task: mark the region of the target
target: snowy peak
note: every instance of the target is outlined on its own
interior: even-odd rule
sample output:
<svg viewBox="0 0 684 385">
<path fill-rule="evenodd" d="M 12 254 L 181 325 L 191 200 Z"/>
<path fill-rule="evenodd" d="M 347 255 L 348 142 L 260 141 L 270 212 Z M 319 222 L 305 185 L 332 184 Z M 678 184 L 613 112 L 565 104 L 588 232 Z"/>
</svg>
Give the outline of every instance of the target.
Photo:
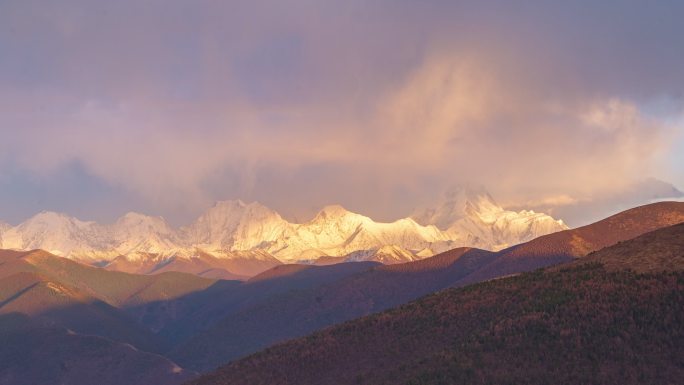
<svg viewBox="0 0 684 385">
<path fill-rule="evenodd" d="M 464 209 L 465 216 L 470 217 L 476 216 L 486 223 L 493 223 L 505 210 L 497 204 L 488 194 L 485 195 L 480 195 L 476 197 L 470 198 L 466 201 Z"/>
<path fill-rule="evenodd" d="M 201 247 L 216 250 L 249 250 L 265 242 L 272 242 L 282 235 L 290 226 L 278 213 L 256 202 L 247 204 L 239 200 L 219 201 L 185 230 L 188 241 Z"/>
<path fill-rule="evenodd" d="M 120 218 L 111 226 L 107 230 L 112 238 L 112 242 L 117 245 L 116 250 L 119 254 L 124 255 L 132 253 L 143 253 L 166 254 L 174 251 L 179 248 L 179 241 L 176 233 L 162 217 L 155 217 L 133 212 L 129 212 Z"/>
<path fill-rule="evenodd" d="M 423 225 L 434 225 L 442 230 L 446 230 L 452 226 L 458 221 L 466 217 L 478 217 L 491 219 L 491 217 L 496 215 L 503 210 L 485 190 L 481 188 L 459 187 L 447 191 L 435 207 L 417 210 L 412 217 L 417 222 Z"/>
<path fill-rule="evenodd" d="M 486 201 L 494 205 L 497 205 L 494 199 L 484 187 L 478 186 L 471 186 L 468 185 L 464 186 L 457 186 L 445 191 L 442 198 L 446 201 L 460 201 L 464 202 L 471 201 L 469 202 Z"/>
<path fill-rule="evenodd" d="M 133 212 L 129 212 L 117 220 L 113 226 L 115 233 L 122 233 L 142 235 L 147 234 L 163 234 L 168 235 L 173 234 L 174 231 L 162 217 L 155 217 Z"/>
<path fill-rule="evenodd" d="M 519 212 L 509 211 L 499 206 L 489 194 L 482 189 L 460 188 L 447 192 L 436 207 L 417 211 L 413 217 L 418 222 L 424 225 L 433 224 L 448 234 L 448 238 L 464 245 L 493 250 L 497 250 L 550 233 L 567 229 L 564 223 L 545 214 L 524 210 Z"/>
<path fill-rule="evenodd" d="M 355 255 L 351 260 L 356 260 L 373 256 L 378 249 L 388 245 L 393 245 L 410 250 L 421 250 L 435 242 L 447 241 L 446 237 L 435 226 L 423 226 L 408 218 L 401 219 L 390 223 L 376 222 L 368 217 L 348 211 L 340 206 L 334 205 L 323 208 L 312 221 L 296 226 L 286 239 L 275 244 L 279 247 L 271 249 L 275 256 L 283 261 L 294 262 L 304 259 L 313 259 L 323 256 L 336 256 Z"/>
<path fill-rule="evenodd" d="M 3 235 L 13 227 L 7 223 L 3 222 L 0 221 L 0 247 L 2 247 L 3 243 Z"/>
<path fill-rule="evenodd" d="M 17 226 L 6 231 L 3 235 L 2 247 L 25 250 L 38 249 L 43 249 L 59 255 L 70 255 L 74 253 L 89 253 L 96 254 L 99 250 L 111 248 L 112 244 L 108 240 L 101 226 L 94 222 L 85 222 L 61 213 L 43 211 Z"/>
<path fill-rule="evenodd" d="M 62 213 L 47 211 L 42 211 L 21 224 L 19 227 L 24 228 L 28 228 L 46 232 L 54 231 L 58 231 L 66 226 L 74 228 L 85 228 L 95 223 L 93 222 L 87 222 L 81 221 L 75 218 Z"/>
<path fill-rule="evenodd" d="M 65 214 L 45 211 L 38 214 L 19 225 L 4 232 L 1 247 L 26 250 L 35 249 L 43 249 L 58 255 L 87 260 L 110 259 L 119 255 L 134 252 L 159 253 L 166 252 L 177 247 L 174 241 L 175 232 L 161 217 L 151 217 L 136 213 L 129 213 L 120 218 L 113 225 L 101 225 L 94 222 L 85 222 Z"/>
<path fill-rule="evenodd" d="M 366 216 L 352 212 L 339 205 L 324 206 L 310 221 L 303 223 L 291 223 L 282 218 L 277 212 L 256 202 L 246 203 L 240 200 L 220 201 L 200 216 L 190 226 L 175 230 L 162 218 L 131 212 L 124 215 L 113 224 L 105 225 L 82 221 L 64 214 L 43 211 L 16 227 L 0 225 L 0 247 L 26 250 L 40 248 L 62 256 L 92 262 L 106 262 L 115 260 L 152 265 L 177 258 L 190 263 L 202 255 L 222 261 L 233 260 L 243 264 L 259 261 L 268 263 L 310 261 L 323 257 L 337 257 L 349 260 L 378 260 L 388 264 L 423 258 L 452 248 L 466 246 L 495 250 L 566 228 L 564 224 L 547 215 L 528 211 L 512 212 L 499 206 L 485 190 L 461 188 L 449 191 L 437 206 L 417 212 L 414 216 L 387 223 L 377 222 Z"/>
<path fill-rule="evenodd" d="M 340 205 L 327 205 L 320 210 L 316 215 L 313 220 L 313 222 L 327 221 L 332 220 L 341 220 L 345 218 L 354 217 L 354 218 L 363 217 L 362 215 L 349 211 Z"/>
<path fill-rule="evenodd" d="M 311 221 L 298 226 L 300 230 L 309 229 L 314 232 L 330 232 L 328 231 L 347 233 L 355 231 L 360 226 L 364 224 L 374 222 L 369 218 L 364 216 L 347 210 L 339 205 L 329 205 L 321 209 Z"/>
<path fill-rule="evenodd" d="M 198 218 L 196 222 L 213 226 L 236 226 L 240 224 L 269 220 L 278 220 L 282 219 L 278 213 L 264 206 L 257 202 L 247 204 L 240 200 L 232 200 L 230 201 L 220 201 Z"/>
</svg>

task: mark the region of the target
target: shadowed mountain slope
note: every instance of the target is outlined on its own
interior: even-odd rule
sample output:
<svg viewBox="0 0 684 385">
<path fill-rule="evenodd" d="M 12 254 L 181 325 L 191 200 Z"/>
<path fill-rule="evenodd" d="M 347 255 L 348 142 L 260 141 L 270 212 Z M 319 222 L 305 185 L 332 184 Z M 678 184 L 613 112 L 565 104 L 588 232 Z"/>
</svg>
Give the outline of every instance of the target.
<svg viewBox="0 0 684 385">
<path fill-rule="evenodd" d="M 583 256 L 592 251 L 674 223 L 684 221 L 684 203 L 664 202 L 635 208 L 590 225 L 541 237 L 526 243 L 496 253 L 466 248 L 456 249 L 427 259 L 403 264 L 379 266 L 351 275 L 345 279 L 307 290 L 286 293 L 231 314 L 170 352 L 173 359 L 194 370 L 205 371 L 220 363 L 235 359 L 279 341 L 306 334 L 323 327 L 397 306 L 427 294 L 453 286 L 462 286 L 472 283 L 569 261 Z"/>
<path fill-rule="evenodd" d="M 684 276 L 680 263 L 672 265 L 666 255 L 680 255 L 683 226 L 679 225 L 659 230 L 594 254 L 592 263 L 540 271 L 444 291 L 400 307 L 329 328 L 307 337 L 286 342 L 227 365 L 190 383 L 196 385 L 239 384 L 380 384 L 578 383 L 665 384 L 679 383 L 684 373 Z M 620 268 L 616 254 L 627 269 L 642 265 L 634 262 L 646 257 L 649 273 L 642 274 Z M 612 271 L 608 271 L 597 261 L 607 261 Z M 656 248 L 660 257 L 649 257 Z"/>
<path fill-rule="evenodd" d="M 37 325 L 25 316 L 15 313 L 0 315 L 0 385 L 62 384 L 77 385 L 116 385 L 120 384 L 137 385 L 162 384 L 169 385 L 179 384 L 195 376 L 192 372 L 185 371 L 164 357 L 140 351 L 131 345 L 113 341 L 105 338 L 79 334 L 67 329 Z"/>
<path fill-rule="evenodd" d="M 39 250 L 27 252 L 0 250 L 0 313 L 18 312 L 29 316 L 38 323 L 65 327 L 80 333 L 97 335 L 132 344 L 145 351 L 163 352 L 170 343 L 156 333 L 155 325 L 162 317 L 165 324 L 182 315 L 185 308 L 182 299 L 193 293 L 201 292 L 218 281 L 181 273 L 164 273 L 156 275 L 138 275 L 108 271 L 79 263 Z M 166 303 L 161 313 L 153 304 Z M 150 312 L 155 312 L 155 318 L 150 320 Z"/>
<path fill-rule="evenodd" d="M 172 351 L 170 357 L 185 366 L 194 370 L 208 370 L 222 363 L 286 339 L 304 335 L 320 328 L 402 304 L 426 294 L 449 287 L 470 272 L 491 260 L 496 253 L 475 249 L 460 248 L 423 260 L 404 264 L 371 266 L 342 278 L 321 285 L 295 290 L 291 290 L 239 310 L 227 316 L 208 329 L 198 334 Z M 318 270 L 324 268 L 315 266 L 299 267 L 282 266 L 269 273 L 265 273 L 252 279 L 257 281 L 266 275 L 277 276 L 278 270 L 303 271 Z"/>
<path fill-rule="evenodd" d="M 299 293 L 308 291 L 369 269 L 379 264 L 372 262 L 361 262 L 357 263 L 346 263 L 328 266 L 294 265 L 286 265 L 278 266 L 245 282 L 220 281 L 205 290 L 181 298 L 174 302 L 181 303 L 185 310 L 183 314 L 160 330 L 160 335 L 176 343 L 182 342 L 202 331 L 212 327 L 223 319 L 241 311 L 275 301 L 280 297 L 295 296 Z M 168 302 L 159 302 L 157 306 L 168 306 Z M 267 320 L 256 320 L 256 327 Z M 150 304 L 145 307 L 149 309 L 156 304 Z"/>
<path fill-rule="evenodd" d="M 157 336 L 137 323 L 134 319 L 123 312 L 100 300 L 72 287 L 45 278 L 34 273 L 26 273 L 22 272 L 2 279 L 0 283 L 0 315 L 15 313 L 20 313 L 31 317 L 35 324 L 64 327 L 80 334 L 98 335 L 119 341 L 129 343 L 143 350 L 152 351 L 158 351 L 160 347 L 160 342 Z"/>
<path fill-rule="evenodd" d="M 261 302 L 273 296 L 296 290 L 302 290 L 321 285 L 378 265 L 371 262 L 342 264 L 324 267 L 314 266 L 292 266 L 300 271 L 280 277 L 263 276 L 248 282 L 211 280 L 184 273 L 169 272 L 152 275 L 140 275 L 109 271 L 82 264 L 39 250 L 28 252 L 0 250 L 0 294 L 7 298 L 17 296 L 21 301 L 16 301 L 8 308 L 36 317 L 54 317 L 58 314 L 69 319 L 78 320 L 96 325 L 100 322 L 95 312 L 84 312 L 83 309 L 108 309 L 113 314 L 144 331 L 162 344 L 153 348 L 149 343 L 141 343 L 139 347 L 156 351 L 163 351 L 235 311 Z M 94 330 L 84 328 L 85 332 L 124 340 L 133 343 L 145 339 L 109 335 L 116 327 L 111 325 Z M 18 277 L 24 277 L 27 282 L 17 283 Z M 73 328 L 73 322 L 63 326 Z M 16 308 L 21 303 L 24 308 Z"/>
</svg>

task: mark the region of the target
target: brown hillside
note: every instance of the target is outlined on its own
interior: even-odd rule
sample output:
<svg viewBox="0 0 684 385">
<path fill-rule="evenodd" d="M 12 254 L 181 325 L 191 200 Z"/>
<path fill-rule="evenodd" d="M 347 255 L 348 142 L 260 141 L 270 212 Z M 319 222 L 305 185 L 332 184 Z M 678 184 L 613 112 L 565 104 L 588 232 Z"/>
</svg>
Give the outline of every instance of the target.
<svg viewBox="0 0 684 385">
<path fill-rule="evenodd" d="M 335 326 L 306 337 L 286 342 L 225 366 L 189 384 L 195 385 L 326 384 L 553 384 L 676 384 L 684 377 L 684 272 L 638 275 L 630 271 L 609 272 L 594 264 L 553 272 L 537 272 L 445 291 L 395 309 Z"/>
<path fill-rule="evenodd" d="M 92 296 L 103 300 L 111 305 L 116 307 L 134 305 L 154 301 L 176 298 L 211 286 L 216 280 L 207 279 L 188 274 L 172 272 L 147 276 L 110 271 L 82 264 L 65 258 L 59 257 L 42 250 L 23 252 L 8 250 L 0 250 L 0 279 L 21 272 L 32 272 L 78 289 Z"/>
<path fill-rule="evenodd" d="M 226 361 L 240 357 L 286 339 L 305 335 L 318 329 L 405 303 L 419 297 L 451 286 L 461 278 L 490 261 L 496 254 L 484 250 L 460 248 L 421 261 L 392 265 L 381 265 L 366 263 L 365 267 L 354 272 L 302 290 L 290 290 L 238 310 L 193 337 L 172 351 L 170 356 L 181 365 L 199 371 L 209 370 Z M 269 282 L 277 282 L 287 277 L 290 287 L 298 275 L 317 272 L 316 277 L 322 277 L 324 272 L 363 266 L 361 262 L 327 266 L 281 266 L 267 276 L 276 277 Z"/>
<path fill-rule="evenodd" d="M 53 281 L 34 273 L 18 273 L 0 280 L 0 315 L 15 313 L 20 313 L 31 317 L 34 322 L 38 324 L 62 327 L 83 334 L 98 335 L 119 341 L 129 343 L 148 351 L 155 351 L 159 349 L 160 343 L 155 335 L 140 325 L 131 317 L 104 302 L 77 289 L 59 282 Z"/>
<path fill-rule="evenodd" d="M 467 284 L 535 269 L 569 261 L 586 255 L 592 252 L 661 228 L 684 222 L 684 202 L 659 202 L 630 209 L 617 214 L 595 223 L 574 229 L 559 232 L 540 237 L 528 242 L 501 251 L 495 260 L 464 279 L 460 284 Z"/>
<path fill-rule="evenodd" d="M 573 263 L 600 263 L 608 270 L 614 270 L 628 268 L 638 272 L 655 272 L 664 270 L 673 271 L 684 269 L 684 222 L 676 225 L 650 232 L 633 239 L 619 243 L 592 253 Z"/>
<path fill-rule="evenodd" d="M 208 254 L 200 252 L 192 258 L 172 257 L 167 260 L 161 260 L 157 254 L 145 254 L 146 264 L 138 261 L 129 261 L 126 257 L 121 256 L 108 263 L 104 268 L 108 270 L 139 274 L 157 274 L 165 272 L 178 272 L 198 275 L 199 276 L 230 280 L 244 280 L 248 277 L 280 264 L 281 263 L 273 258 L 265 261 L 245 259 L 232 259 L 218 258 Z"/>
</svg>

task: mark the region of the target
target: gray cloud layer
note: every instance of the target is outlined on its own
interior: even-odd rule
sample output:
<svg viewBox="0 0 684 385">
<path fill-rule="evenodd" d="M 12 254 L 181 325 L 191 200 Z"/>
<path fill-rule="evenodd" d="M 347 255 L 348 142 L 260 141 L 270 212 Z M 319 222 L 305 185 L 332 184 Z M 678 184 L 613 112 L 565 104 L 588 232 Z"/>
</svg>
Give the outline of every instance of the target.
<svg viewBox="0 0 684 385">
<path fill-rule="evenodd" d="M 454 184 L 484 184 L 505 204 L 603 199 L 650 175 L 684 183 L 678 152 L 684 152 L 684 51 L 682 45 L 684 6 L 676 2 L 516 2 L 292 1 L 232 2 L 194 1 L 40 2 L 25 0 L 0 3 L 0 177 L 21 172 L 52 184 L 27 184 L 26 189 L 57 186 L 54 176 L 75 165 L 85 174 L 68 183 L 95 177 L 119 198 L 101 198 L 102 205 L 145 207 L 179 221 L 193 215 L 213 200 L 237 197 L 260 200 L 288 214 L 303 218 L 321 205 L 335 201 L 384 220 L 404 215 Z M 27 195 L 20 190 L 5 195 L 0 210 Z M 89 216 L 109 216 L 115 210 L 110 207 L 100 211 L 89 208 Z"/>
</svg>

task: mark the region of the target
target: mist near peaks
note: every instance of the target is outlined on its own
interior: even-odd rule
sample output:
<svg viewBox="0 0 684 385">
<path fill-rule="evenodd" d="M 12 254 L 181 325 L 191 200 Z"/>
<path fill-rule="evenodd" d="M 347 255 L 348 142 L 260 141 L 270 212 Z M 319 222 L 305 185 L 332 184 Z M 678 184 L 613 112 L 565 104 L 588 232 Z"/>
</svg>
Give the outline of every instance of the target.
<svg viewBox="0 0 684 385">
<path fill-rule="evenodd" d="M 251 4 L 197 2 L 191 6 L 183 2 L 91 4 L 71 0 L 58 5 L 11 1 L 0 4 L 0 45 L 7 54 L 0 58 L 0 186 L 5 187 L 0 208 L 19 218 L 43 209 L 70 211 L 82 204 L 87 215 L 106 220 L 129 208 L 164 216 L 176 222 L 187 221 L 215 200 L 239 198 L 260 201 L 293 218 L 306 218 L 325 204 L 336 203 L 383 220 L 397 219 L 435 200 L 453 184 L 484 184 L 498 200 L 513 208 L 540 202 L 545 210 L 568 206 L 567 202 L 593 202 L 608 210 L 629 187 L 651 176 L 682 186 L 681 169 L 674 154 L 683 151 L 682 64 L 680 6 L 623 2 L 618 6 L 563 2 L 513 6 L 506 3 L 400 3 L 262 2 Z M 72 191 L 55 198 L 45 191 Z"/>
</svg>

